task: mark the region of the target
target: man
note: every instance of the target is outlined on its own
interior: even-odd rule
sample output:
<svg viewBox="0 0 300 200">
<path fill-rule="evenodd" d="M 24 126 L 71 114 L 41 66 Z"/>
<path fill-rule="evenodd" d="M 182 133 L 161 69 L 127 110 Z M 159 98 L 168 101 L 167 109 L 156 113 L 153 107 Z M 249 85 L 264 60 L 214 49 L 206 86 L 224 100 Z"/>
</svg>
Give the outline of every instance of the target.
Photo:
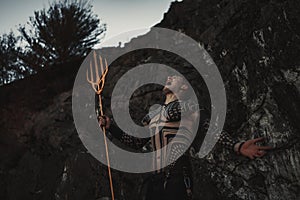
<svg viewBox="0 0 300 200">
<path fill-rule="evenodd" d="M 142 123 L 148 127 L 153 136 L 148 139 L 137 138 L 129 135 L 121 131 L 108 117 L 104 116 L 100 117 L 100 125 L 106 128 L 114 137 L 119 139 L 123 143 L 133 148 L 137 149 L 141 148 L 151 139 L 152 150 L 156 152 L 153 161 L 153 165 L 154 173 L 148 185 L 146 200 L 178 200 L 191 199 L 192 191 L 191 166 L 189 156 L 185 153 L 192 139 L 192 135 L 195 131 L 195 122 L 200 116 L 198 110 L 191 109 L 187 106 L 182 106 L 186 103 L 181 99 L 188 99 L 188 92 L 190 89 L 183 78 L 180 76 L 169 76 L 163 89 L 163 91 L 166 97 L 164 105 L 148 114 L 143 118 Z M 270 147 L 262 146 L 257 146 L 255 143 L 262 140 L 263 138 L 254 139 L 243 142 L 235 142 L 226 132 L 222 132 L 218 142 L 220 144 L 243 156 L 253 159 L 256 157 L 262 157 Z M 167 167 L 161 168 L 167 164 L 169 164 Z M 167 145 L 167 148 L 161 148 Z"/>
</svg>

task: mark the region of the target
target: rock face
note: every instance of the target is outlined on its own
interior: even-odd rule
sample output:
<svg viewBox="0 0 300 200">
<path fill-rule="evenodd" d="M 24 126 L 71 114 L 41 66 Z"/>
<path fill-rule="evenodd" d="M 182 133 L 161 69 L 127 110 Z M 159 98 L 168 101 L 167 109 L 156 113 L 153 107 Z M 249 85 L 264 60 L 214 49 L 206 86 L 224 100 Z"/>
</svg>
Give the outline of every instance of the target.
<svg viewBox="0 0 300 200">
<path fill-rule="evenodd" d="M 243 0 L 186 0 L 173 3 L 161 22 L 157 26 L 180 31 L 191 37 L 205 47 L 217 65 L 226 86 L 228 109 L 225 127 L 233 137 L 242 140 L 261 136 L 266 137 L 265 144 L 274 145 L 274 149 L 261 159 L 249 160 L 236 155 L 218 146 L 204 160 L 193 154 L 194 184 L 194 199 L 300 199 L 300 173 L 299 122 L 300 116 L 300 81 L 299 77 L 300 63 L 300 3 L 295 0 L 282 1 L 270 0 L 257 1 Z M 99 199 L 109 195 L 108 181 L 106 167 L 90 156 L 79 140 L 73 121 L 71 103 L 74 78 L 81 61 L 54 67 L 42 73 L 0 88 L 1 93 L 0 146 L 0 199 Z M 108 75 L 108 81 L 104 94 L 105 99 L 109 97 L 115 83 L 121 75 L 138 64 L 154 62 L 172 65 L 182 64 L 189 65 L 183 60 L 165 52 L 148 50 L 130 53 L 113 63 Z M 115 192 L 118 199 L 141 199 L 139 194 L 143 191 L 143 181 L 147 175 L 127 174 L 113 170 Z M 163 101 L 157 88 L 150 92 L 143 87 L 132 99 L 133 105 L 140 105 L 131 107 L 132 117 L 138 121 L 152 104 Z M 203 88 L 203 82 L 198 78 L 192 78 L 197 89 Z M 126 49 L 138 43 L 142 36 L 125 45 Z M 206 108 L 211 101 L 204 97 L 201 100 Z M 122 48 L 109 48 L 109 52 L 122 51 Z M 201 144 L 195 144 L 196 149 Z"/>
<path fill-rule="evenodd" d="M 252 137 L 262 136 L 267 138 L 266 143 L 271 144 L 276 148 L 271 152 L 264 158 L 253 161 L 233 158 L 231 154 L 213 153 L 207 158 L 209 173 L 223 196 L 241 199 L 299 199 L 299 135 L 299 94 L 299 59 L 300 45 L 299 12 L 299 2 L 293 1 L 204 1 L 188 1 L 173 4 L 168 14 L 158 26 L 181 30 L 204 44 L 218 66 L 227 85 L 228 110 L 227 125 L 228 129 L 232 131 L 234 137 L 242 139 L 248 139 Z M 228 162 L 229 157 L 232 157 L 232 162 Z"/>
<path fill-rule="evenodd" d="M 182 31 L 204 44 L 218 66 L 227 85 L 228 109 L 227 123 L 228 129 L 232 131 L 234 137 L 242 139 L 248 139 L 252 137 L 263 136 L 267 138 L 266 143 L 277 147 L 264 158 L 253 161 L 238 159 L 223 153 L 212 153 L 207 159 L 209 173 L 223 196 L 241 199 L 299 199 L 299 134 L 299 84 L 299 60 L 298 56 L 300 51 L 299 6 L 299 2 L 291 1 L 204 1 L 185 1 L 181 3 L 174 3 L 171 7 L 169 12 L 158 26 L 166 27 Z M 228 162 L 229 156 L 232 161 Z"/>
</svg>

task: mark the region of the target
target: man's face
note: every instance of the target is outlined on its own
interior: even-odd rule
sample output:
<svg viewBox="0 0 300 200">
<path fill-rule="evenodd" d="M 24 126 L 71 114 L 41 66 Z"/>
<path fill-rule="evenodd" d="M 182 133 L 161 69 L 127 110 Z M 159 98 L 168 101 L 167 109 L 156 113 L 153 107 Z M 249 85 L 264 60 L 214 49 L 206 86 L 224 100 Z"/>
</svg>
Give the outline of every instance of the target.
<svg viewBox="0 0 300 200">
<path fill-rule="evenodd" d="M 168 76 L 168 79 L 167 77 L 166 83 L 163 89 L 163 90 L 165 94 L 170 93 L 176 93 L 180 91 L 181 90 L 185 90 L 187 86 L 186 85 L 183 78 L 181 76 L 177 76 L 176 75 L 172 76 Z"/>
</svg>

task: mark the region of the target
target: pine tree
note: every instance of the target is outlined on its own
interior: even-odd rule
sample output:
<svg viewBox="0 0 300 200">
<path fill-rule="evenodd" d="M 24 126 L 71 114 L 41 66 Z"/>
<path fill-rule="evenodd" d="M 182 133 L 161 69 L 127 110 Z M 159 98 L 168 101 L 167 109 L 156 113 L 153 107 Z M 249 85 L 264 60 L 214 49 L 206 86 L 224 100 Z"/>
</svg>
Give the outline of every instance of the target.
<svg viewBox="0 0 300 200">
<path fill-rule="evenodd" d="M 92 11 L 92 5 L 87 1 L 77 1 L 73 0 L 69 1 L 65 0 L 52 3 L 49 8 L 34 12 L 34 17 L 30 17 L 28 24 L 31 27 L 27 30 L 25 26 L 20 26 L 19 30 L 23 39 L 26 43 L 26 47 L 21 58 L 24 65 L 34 69 L 34 70 L 39 71 L 45 67 L 53 65 L 67 62 L 86 56 L 93 46 L 98 43 L 100 38 L 106 32 L 106 24 L 101 23 L 97 16 Z"/>
</svg>

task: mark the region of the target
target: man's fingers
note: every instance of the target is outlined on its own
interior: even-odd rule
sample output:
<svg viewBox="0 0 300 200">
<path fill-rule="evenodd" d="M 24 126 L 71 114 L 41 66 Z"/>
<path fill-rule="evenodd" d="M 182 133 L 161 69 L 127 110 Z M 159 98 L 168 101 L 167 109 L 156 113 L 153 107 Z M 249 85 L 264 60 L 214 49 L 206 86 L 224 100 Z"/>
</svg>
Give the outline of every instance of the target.
<svg viewBox="0 0 300 200">
<path fill-rule="evenodd" d="M 101 126 L 105 126 L 106 124 L 106 116 L 100 116 L 100 117 L 99 121 Z"/>
<path fill-rule="evenodd" d="M 265 155 L 266 154 L 265 150 L 264 152 L 260 154 L 261 157 Z"/>
<path fill-rule="evenodd" d="M 105 127 L 105 129 L 109 129 L 111 122 L 110 118 L 108 116 L 102 115 L 104 116 L 99 116 L 99 124 L 102 128 Z"/>
<path fill-rule="evenodd" d="M 254 139 L 250 140 L 252 144 L 257 142 L 262 141 L 266 138 L 263 137 L 261 137 Z"/>
<path fill-rule="evenodd" d="M 271 146 L 259 146 L 258 149 L 263 150 L 269 150 L 274 148 Z"/>
<path fill-rule="evenodd" d="M 265 151 L 261 150 L 260 150 L 256 153 L 256 157 L 261 157 L 265 155 L 267 153 Z"/>
<path fill-rule="evenodd" d="M 105 116 L 100 116 L 100 119 L 105 120 L 108 118 Z"/>
</svg>

